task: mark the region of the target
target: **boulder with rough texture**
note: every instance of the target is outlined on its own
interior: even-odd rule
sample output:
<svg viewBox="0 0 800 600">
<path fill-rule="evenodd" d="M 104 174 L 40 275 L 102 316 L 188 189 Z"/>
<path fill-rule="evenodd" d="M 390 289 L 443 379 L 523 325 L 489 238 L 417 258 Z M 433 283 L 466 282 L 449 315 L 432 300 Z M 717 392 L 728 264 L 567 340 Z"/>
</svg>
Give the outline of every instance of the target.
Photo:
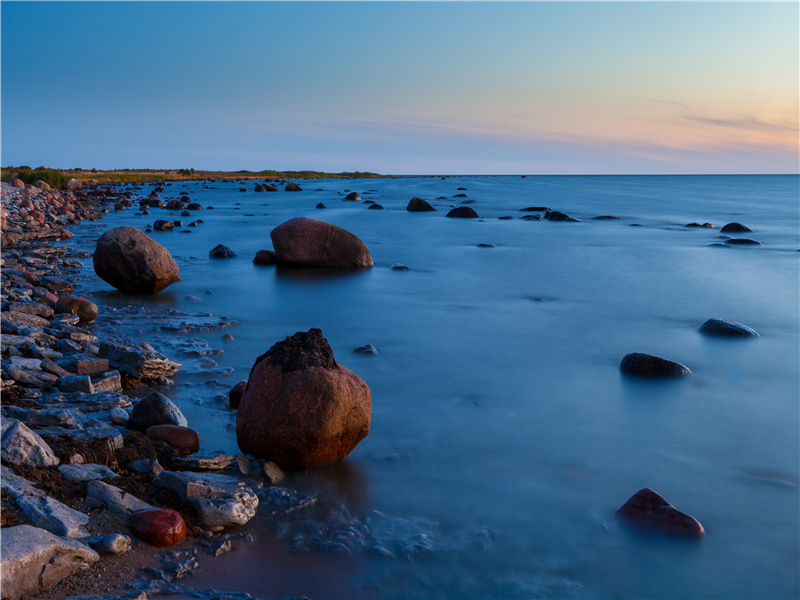
<svg viewBox="0 0 800 600">
<path fill-rule="evenodd" d="M 369 388 L 363 380 L 334 360 L 332 349 L 318 328 L 300 332 L 277 343 L 254 363 L 237 415 L 237 441 L 241 452 L 270 460 L 287 469 L 307 469 L 343 460 L 369 432 L 371 417 L 371 397 Z"/>
<path fill-rule="evenodd" d="M 58 467 L 59 473 L 66 479 L 73 481 L 89 481 L 97 479 L 101 479 L 117 477 L 117 474 L 106 466 L 89 462 L 88 464 L 63 464 Z"/>
<path fill-rule="evenodd" d="M 209 258 L 234 258 L 238 256 L 232 249 L 224 245 L 220 244 L 209 251 Z"/>
<path fill-rule="evenodd" d="M 122 292 L 132 294 L 155 294 L 179 280 L 179 268 L 167 249 L 136 228 L 124 226 L 112 229 L 104 233 L 98 240 L 93 257 L 94 270 L 99 277 Z"/>
<path fill-rule="evenodd" d="M 423 199 L 417 197 L 413 197 L 409 202 L 406 208 L 407 211 L 412 212 L 432 212 L 437 211 L 430 203 Z"/>
<path fill-rule="evenodd" d="M 302 191 L 302 189 L 299 185 L 294 182 L 288 182 L 285 187 L 285 191 L 289 192 Z"/>
<path fill-rule="evenodd" d="M 257 252 L 253 259 L 252 263 L 259 265 L 272 265 L 276 264 L 275 252 L 263 249 Z"/>
<path fill-rule="evenodd" d="M 477 218 L 479 217 L 475 210 L 470 207 L 466 206 L 462 206 L 460 207 L 454 208 L 447 213 L 446 217 L 455 218 Z"/>
<path fill-rule="evenodd" d="M 633 523 L 666 531 L 696 537 L 704 535 L 704 528 L 696 519 L 676 509 L 661 496 L 650 488 L 643 488 L 629 499 L 617 512 L 619 516 Z"/>
<path fill-rule="evenodd" d="M 187 529 L 184 519 L 177 511 L 170 509 L 156 508 L 158 509 L 147 509 L 134 511 L 131 515 L 131 528 L 134 534 L 140 539 L 151 545 L 160 547 L 169 546 L 179 543 L 186 538 Z"/>
<path fill-rule="evenodd" d="M 82 183 L 76 179 L 75 178 L 71 178 L 67 183 L 65 188 L 69 191 L 73 191 L 78 190 L 82 188 Z"/>
<path fill-rule="evenodd" d="M 129 515 L 132 511 L 143 509 L 151 509 L 156 508 L 151 505 L 128 493 L 115 486 L 110 485 L 98 480 L 91 480 L 87 486 L 87 496 L 105 506 L 111 511 L 125 516 Z"/>
<path fill-rule="evenodd" d="M 192 452 L 196 452 L 200 449 L 201 440 L 198 432 L 188 427 L 168 424 L 160 424 L 148 427 L 145 432 L 147 437 L 152 440 L 166 442 L 171 448 Z"/>
<path fill-rule="evenodd" d="M 631 376 L 649 378 L 657 378 L 678 377 L 687 375 L 691 373 L 690 369 L 682 364 L 652 355 L 640 353 L 630 353 L 623 358 L 620 365 L 620 369 L 623 374 Z"/>
<path fill-rule="evenodd" d="M 124 553 L 128 551 L 132 548 L 132 541 L 130 537 L 120 534 L 109 534 L 95 537 L 85 540 L 95 551 L 101 554 L 116 555 Z"/>
<path fill-rule="evenodd" d="M 194 453 L 184 457 L 173 456 L 173 463 L 184 469 L 204 471 L 205 470 L 219 470 L 224 469 L 230 465 L 233 461 L 234 457 L 219 451 L 209 453 Z"/>
<path fill-rule="evenodd" d="M 758 333 L 753 329 L 743 324 L 738 322 L 719 319 L 708 319 L 698 330 L 705 335 L 727 337 L 760 337 Z"/>
<path fill-rule="evenodd" d="M 303 266 L 332 267 L 373 267 L 373 261 L 370 253 L 358 237 L 338 226 L 314 219 L 303 217 L 297 217 L 285 222 L 272 230 L 270 234 L 275 250 L 276 261 L 280 264 Z"/>
<path fill-rule="evenodd" d="M 157 392 L 152 392 L 140 400 L 133 408 L 129 416 L 128 428 L 143 432 L 155 425 L 176 425 L 180 427 L 186 427 L 188 422 L 179 407 L 167 397 Z"/>
<path fill-rule="evenodd" d="M 108 341 L 103 341 L 99 347 L 99 354 L 108 361 L 109 365 L 129 376 L 139 380 L 153 380 L 163 377 L 170 377 L 175 374 L 181 365 L 151 348 L 131 347 Z"/>
<path fill-rule="evenodd" d="M 44 529 L 56 535 L 74 539 L 85 538 L 89 536 L 89 532 L 86 526 L 89 520 L 87 515 L 71 508 L 49 496 L 29 495 L 23 495 L 16 498 L 16 503 L 31 524 Z"/>
<path fill-rule="evenodd" d="M 231 388 L 228 394 L 229 404 L 231 408 L 236 409 L 238 408 L 245 390 L 247 386 L 247 380 L 242 380 Z"/>
<path fill-rule="evenodd" d="M 721 233 L 743 233 L 752 232 L 751 229 L 737 222 L 732 222 L 727 224 L 720 229 Z"/>
<path fill-rule="evenodd" d="M 2 422 L 2 445 L 1 454 L 3 462 L 10 465 L 19 465 L 43 467 L 57 466 L 60 461 L 46 442 L 23 423 L 14 419 L 4 418 Z"/>
<path fill-rule="evenodd" d="M 241 525 L 247 522 L 256 514 L 258 499 L 254 492 L 238 479 L 229 476 L 218 474 L 164 471 L 152 480 L 154 484 L 175 491 L 181 499 L 193 507 L 205 528 L 217 530 L 230 525 Z"/>
<path fill-rule="evenodd" d="M 344 200 L 351 201 L 361 201 L 361 197 L 359 193 L 357 192 L 350 192 L 344 199 Z"/>
<path fill-rule="evenodd" d="M 1 572 L 3 598 L 14 600 L 27 595 L 39 593 L 52 587 L 66 577 L 86 568 L 100 559 L 99 555 L 83 543 L 57 536 L 43 529 L 29 525 L 21 525 L 13 527 L 4 527 L 0 539 L 2 561 Z"/>
<path fill-rule="evenodd" d="M 11 186 L 15 188 L 23 189 L 25 188 L 25 184 L 21 179 L 17 178 L 13 178 L 11 181 Z"/>
</svg>

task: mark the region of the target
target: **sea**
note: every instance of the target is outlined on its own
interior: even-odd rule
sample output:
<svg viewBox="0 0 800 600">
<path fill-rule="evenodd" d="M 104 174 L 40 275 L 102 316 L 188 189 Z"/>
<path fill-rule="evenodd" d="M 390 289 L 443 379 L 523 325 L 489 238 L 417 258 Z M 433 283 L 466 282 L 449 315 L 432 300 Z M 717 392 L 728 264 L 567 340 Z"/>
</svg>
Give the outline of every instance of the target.
<svg viewBox="0 0 800 600">
<path fill-rule="evenodd" d="M 100 335 L 147 342 L 183 365 L 172 387 L 164 388 L 202 437 L 202 450 L 236 453 L 235 414 L 224 401 L 231 386 L 246 378 L 256 358 L 293 333 L 319 327 L 338 361 L 364 379 L 372 391 L 372 420 L 370 433 L 340 465 L 289 474 L 280 485 L 317 499 L 325 509 L 283 525 L 260 515 L 238 530 L 254 539 L 202 565 L 184 585 L 250 593 L 254 597 L 355 598 L 797 599 L 800 595 L 800 249 L 800 179 L 795 175 L 649 176 L 515 176 L 422 176 L 298 181 L 304 191 L 255 193 L 253 181 L 173 182 L 159 196 L 163 201 L 184 192 L 206 208 L 187 217 L 159 207 L 142 216 L 135 206 L 77 228 L 71 244 L 89 253 L 104 230 L 127 224 L 144 230 L 157 219 L 180 220 L 184 225 L 148 234 L 172 253 L 183 279 L 153 297 L 124 296 L 96 277 L 88 258 L 78 290 L 101 307 L 94 329 Z M 337 224 L 359 237 L 373 256 L 374 268 L 354 271 L 279 268 L 252 264 L 257 250 L 272 249 L 270 230 L 298 215 Z M 650 487 L 703 524 L 705 536 L 690 539 L 634 527 L 616 518 L 615 511 L 640 489 Z M 621 375 L 619 361 L 631 351 L 653 354 L 687 365 L 693 373 L 677 380 L 637 380 Z M 709 338 L 697 330 L 709 317 L 737 321 L 755 329 L 761 337 L 749 339 Z M 405 208 L 413 196 L 428 200 L 437 212 L 411 213 Z M 446 218 L 448 211 L 463 204 L 475 209 L 478 219 Z M 233 249 L 237 258 L 211 259 L 208 252 L 220 243 Z M 540 218 L 546 207 L 575 219 L 557 222 Z M 144 198 L 158 184 L 119 187 Z M 753 232 L 723 235 L 721 228 L 734 221 Z M 378 351 L 373 356 L 352 352 L 368 343 Z M 731 238 L 748 238 L 759 244 L 730 244 Z M 361 201 L 343 199 L 354 190 Z"/>
</svg>

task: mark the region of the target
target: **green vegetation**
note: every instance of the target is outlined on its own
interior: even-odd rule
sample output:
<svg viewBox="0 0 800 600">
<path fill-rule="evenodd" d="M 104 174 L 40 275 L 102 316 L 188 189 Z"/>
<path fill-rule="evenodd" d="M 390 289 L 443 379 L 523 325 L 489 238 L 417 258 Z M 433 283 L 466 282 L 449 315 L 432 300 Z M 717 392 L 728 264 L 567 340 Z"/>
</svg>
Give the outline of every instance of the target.
<svg viewBox="0 0 800 600">
<path fill-rule="evenodd" d="M 101 183 L 140 182 L 157 182 L 169 180 L 242 179 L 295 179 L 299 180 L 310 179 L 337 178 L 343 179 L 384 177 L 379 174 L 367 172 L 350 172 L 332 173 L 308 170 L 304 171 L 284 171 L 268 170 L 258 171 L 242 170 L 230 172 L 222 171 L 205 171 L 186 168 L 169 170 L 165 169 L 117 169 L 105 171 L 93 168 L 51 169 L 42 166 L 32 169 L 28 166 L 10 167 L 1 169 L 2 181 L 9 181 L 14 178 L 19 178 L 28 185 L 41 179 L 53 187 L 64 187 L 71 177 L 83 182 L 94 179 Z"/>
</svg>

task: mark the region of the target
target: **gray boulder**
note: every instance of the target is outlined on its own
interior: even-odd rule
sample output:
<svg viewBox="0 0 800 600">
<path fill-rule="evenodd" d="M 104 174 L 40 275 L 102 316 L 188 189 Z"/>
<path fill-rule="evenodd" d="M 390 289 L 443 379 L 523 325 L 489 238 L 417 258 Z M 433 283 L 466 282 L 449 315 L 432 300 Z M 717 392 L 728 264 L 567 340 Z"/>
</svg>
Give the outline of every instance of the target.
<svg viewBox="0 0 800 600">
<path fill-rule="evenodd" d="M 88 516 L 48 496 L 30 495 L 23 495 L 16 498 L 16 504 L 22 511 L 31 524 L 44 529 L 56 535 L 74 539 L 89 537 L 89 532 L 86 527 L 89 520 Z"/>
<path fill-rule="evenodd" d="M 3 462 L 10 465 L 22 465 L 44 467 L 57 466 L 60 462 L 46 442 L 23 423 L 14 419 L 2 419 L 2 445 L 1 454 Z"/>
<path fill-rule="evenodd" d="M 0 571 L 2 579 L 2 596 L 11 600 L 16 600 L 24 596 L 42 592 L 54 586 L 64 578 L 86 568 L 100 559 L 99 554 L 81 542 L 60 537 L 40 528 L 28 525 L 19 526 L 3 528 L 3 534 L 0 540 L 0 553 L 2 560 Z"/>
<path fill-rule="evenodd" d="M 99 480 L 91 480 L 87 486 L 87 493 L 88 497 L 105 506 L 113 512 L 127 516 L 133 511 L 143 509 L 151 509 L 156 508 L 151 505 L 128 493 L 116 487 L 105 483 Z"/>
</svg>

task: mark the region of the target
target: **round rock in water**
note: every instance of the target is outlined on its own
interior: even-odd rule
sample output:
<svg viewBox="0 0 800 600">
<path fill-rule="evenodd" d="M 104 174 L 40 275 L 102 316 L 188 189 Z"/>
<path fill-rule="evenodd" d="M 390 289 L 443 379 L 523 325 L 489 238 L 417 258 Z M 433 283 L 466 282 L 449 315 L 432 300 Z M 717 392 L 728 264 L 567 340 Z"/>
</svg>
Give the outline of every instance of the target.
<svg viewBox="0 0 800 600">
<path fill-rule="evenodd" d="M 182 542 L 186 537 L 186 525 L 182 516 L 174 509 L 143 509 L 134 511 L 131 515 L 130 522 L 133 533 L 140 539 L 151 545 L 161 547 L 173 545 Z"/>
<path fill-rule="evenodd" d="M 684 376 L 690 374 L 691 370 L 682 364 L 652 355 L 640 353 L 631 353 L 624 357 L 620 365 L 620 369 L 623 374 L 631 376 L 649 378 L 663 378 Z"/>
<path fill-rule="evenodd" d="M 731 222 L 722 227 L 721 232 L 724 233 L 743 233 L 752 232 L 751 229 L 737 222 Z"/>
<path fill-rule="evenodd" d="M 470 207 L 466 206 L 462 206 L 453 209 L 447 213 L 446 217 L 457 218 L 478 218 L 478 215 L 475 210 Z"/>
<path fill-rule="evenodd" d="M 219 244 L 209 252 L 209 258 L 234 258 L 238 256 L 232 249 L 226 246 Z"/>
<path fill-rule="evenodd" d="M 274 252 L 270 250 L 266 250 L 262 249 L 257 252 L 253 259 L 253 263 L 259 265 L 272 265 L 276 264 L 276 260 Z"/>
<path fill-rule="evenodd" d="M 618 516 L 639 525 L 655 528 L 669 532 L 695 537 L 704 535 L 704 528 L 696 519 L 676 509 L 657 493 L 651 489 L 644 488 L 632 496 L 617 512 Z"/>
<path fill-rule="evenodd" d="M 363 380 L 335 361 L 332 350 L 319 329 L 312 329 L 307 332 L 300 332 L 277 343 L 256 361 L 250 374 L 246 390 L 239 406 L 236 425 L 237 441 L 242 453 L 273 461 L 285 469 L 308 469 L 343 460 L 369 432 L 371 417 L 371 396 L 369 388 Z"/>
<path fill-rule="evenodd" d="M 150 426 L 145 433 L 148 438 L 155 441 L 164 441 L 171 447 L 179 450 L 183 450 L 191 452 L 197 452 L 200 448 L 201 440 L 198 432 L 188 427 L 165 424 Z"/>
<path fill-rule="evenodd" d="M 430 203 L 423 199 L 417 197 L 413 197 L 409 202 L 407 206 L 406 210 L 410 212 L 431 212 L 436 210 Z"/>
<path fill-rule="evenodd" d="M 350 192 L 344 199 L 344 200 L 353 201 L 361 201 L 361 197 L 359 193 L 357 192 Z"/>
<path fill-rule="evenodd" d="M 179 407 L 167 397 L 157 392 L 153 392 L 140 400 L 132 409 L 128 424 L 128 428 L 144 432 L 151 426 L 164 424 L 186 427 L 188 422 Z"/>
<path fill-rule="evenodd" d="M 95 320 L 98 315 L 98 307 L 90 301 L 84 298 L 66 295 L 59 298 L 55 305 L 54 309 L 55 313 L 68 313 L 77 315 L 81 322 L 90 322 Z"/>
<path fill-rule="evenodd" d="M 133 294 L 155 294 L 179 280 L 179 267 L 166 249 L 138 229 L 126 226 L 112 229 L 104 233 L 98 240 L 93 256 L 94 270 L 100 278 L 122 292 Z"/>
<path fill-rule="evenodd" d="M 271 231 L 270 236 L 272 240 L 277 264 L 304 266 L 359 268 L 373 266 L 373 261 L 370 253 L 358 237 L 342 228 L 319 220 L 298 216 L 283 223 Z"/>
<path fill-rule="evenodd" d="M 737 322 L 719 319 L 708 319 L 698 330 L 705 335 L 727 337 L 760 337 L 758 333 L 753 329 L 743 324 Z"/>
</svg>

